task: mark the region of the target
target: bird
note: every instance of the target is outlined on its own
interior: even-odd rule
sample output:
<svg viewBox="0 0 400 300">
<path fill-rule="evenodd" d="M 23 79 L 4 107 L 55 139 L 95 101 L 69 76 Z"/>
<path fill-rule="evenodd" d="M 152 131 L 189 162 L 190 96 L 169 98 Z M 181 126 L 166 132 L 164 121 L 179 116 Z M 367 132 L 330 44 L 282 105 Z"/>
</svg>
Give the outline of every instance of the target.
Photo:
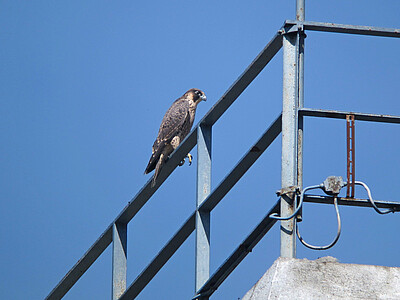
<svg viewBox="0 0 400 300">
<path fill-rule="evenodd" d="M 174 101 L 163 117 L 158 133 L 157 137 L 152 147 L 152 154 L 144 173 L 147 174 L 154 170 L 155 170 L 151 186 L 154 187 L 159 173 L 169 156 L 179 145 L 189 133 L 192 127 L 195 117 L 197 105 L 202 101 L 206 101 L 206 96 L 203 91 L 193 88 L 182 95 L 181 97 Z M 186 157 L 188 157 L 190 166 L 192 160 L 192 155 L 189 153 Z M 183 165 L 186 159 L 184 158 L 179 165 Z"/>
</svg>

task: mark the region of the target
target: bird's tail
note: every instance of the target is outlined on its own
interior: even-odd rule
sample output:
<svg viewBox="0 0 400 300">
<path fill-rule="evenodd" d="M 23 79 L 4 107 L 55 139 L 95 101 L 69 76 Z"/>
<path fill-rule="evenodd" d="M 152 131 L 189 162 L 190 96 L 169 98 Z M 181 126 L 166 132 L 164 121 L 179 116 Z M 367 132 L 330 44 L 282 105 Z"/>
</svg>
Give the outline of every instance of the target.
<svg viewBox="0 0 400 300">
<path fill-rule="evenodd" d="M 151 187 L 154 187 L 156 183 L 156 180 L 161 169 L 164 164 L 164 153 L 162 153 L 159 158 L 159 159 L 155 168 L 155 171 L 152 182 Z"/>
</svg>

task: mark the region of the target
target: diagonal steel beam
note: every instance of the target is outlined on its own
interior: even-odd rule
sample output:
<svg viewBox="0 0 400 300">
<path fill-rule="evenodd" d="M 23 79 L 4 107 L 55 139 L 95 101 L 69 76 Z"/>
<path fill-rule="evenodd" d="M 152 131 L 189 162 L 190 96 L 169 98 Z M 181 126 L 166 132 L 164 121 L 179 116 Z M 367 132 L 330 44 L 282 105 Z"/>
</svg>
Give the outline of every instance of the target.
<svg viewBox="0 0 400 300">
<path fill-rule="evenodd" d="M 214 124 L 255 78 L 274 56 L 278 52 L 282 45 L 282 38 L 280 34 L 276 34 L 268 44 L 218 101 L 208 112 L 199 123 L 189 134 L 177 149 L 172 154 L 160 173 L 155 187 L 151 188 L 151 178 L 127 205 L 113 222 L 82 257 L 72 268 L 49 294 L 46 299 L 61 299 L 68 291 L 95 261 L 112 241 L 112 227 L 114 223 L 128 223 L 144 205 L 168 177 L 187 154 L 196 144 L 198 126 L 203 124 L 210 126 Z"/>
<path fill-rule="evenodd" d="M 111 224 L 96 241 L 82 257 L 72 268 L 57 285 L 45 299 L 48 300 L 57 300 L 61 299 L 76 282 L 86 271 L 92 264 L 102 253 L 108 246 L 112 242 L 112 238 L 113 224 Z"/>
<path fill-rule="evenodd" d="M 189 151 L 193 148 L 196 142 L 197 126 L 184 141 L 182 145 L 177 149 L 165 165 L 160 173 L 155 187 L 151 188 L 152 177 L 126 206 L 119 215 L 108 227 L 105 231 L 75 265 L 70 270 L 50 293 L 46 298 L 46 300 L 61 299 L 71 288 L 112 242 L 112 238 L 113 224 L 117 223 L 127 224 L 152 196 L 158 188 L 172 172 Z"/>
<path fill-rule="evenodd" d="M 282 34 L 277 33 L 272 39 L 247 68 L 231 86 L 200 122 L 202 124 L 210 126 L 214 124 L 230 106 L 240 95 L 270 61 L 282 47 Z"/>
<path fill-rule="evenodd" d="M 275 204 L 257 226 L 235 250 L 230 256 L 217 270 L 202 287 L 198 290 L 197 295 L 192 299 L 200 299 L 205 296 L 208 297 L 212 295 L 218 288 L 223 282 L 257 244 L 273 226 L 277 220 L 269 217 L 272 213 L 276 213 L 280 214 L 280 200 L 275 203 Z"/>
<path fill-rule="evenodd" d="M 211 211 L 231 189 L 236 183 L 240 179 L 267 148 L 276 138 L 280 133 L 282 129 L 282 116 L 280 115 L 264 133 L 262 136 L 244 156 L 233 169 L 212 192 L 199 208 L 200 211 Z"/>
<path fill-rule="evenodd" d="M 128 288 L 125 292 L 118 300 L 128 300 L 133 299 L 139 295 L 139 294 L 158 272 L 172 256 L 190 235 L 194 231 L 195 227 L 195 211 L 185 222 L 181 227 L 167 243 L 146 268 L 142 272 Z"/>
<path fill-rule="evenodd" d="M 242 158 L 239 162 L 211 194 L 204 200 L 199 208 L 199 211 L 211 211 L 240 179 L 243 175 L 261 155 L 279 134 L 281 130 L 281 117 L 280 115 L 264 133 L 261 137 Z M 146 268 L 142 272 L 128 288 L 119 300 L 126 300 L 135 298 L 144 288 L 182 244 L 193 231 L 195 228 L 195 211 L 180 228 L 174 236 L 163 248 Z"/>
</svg>

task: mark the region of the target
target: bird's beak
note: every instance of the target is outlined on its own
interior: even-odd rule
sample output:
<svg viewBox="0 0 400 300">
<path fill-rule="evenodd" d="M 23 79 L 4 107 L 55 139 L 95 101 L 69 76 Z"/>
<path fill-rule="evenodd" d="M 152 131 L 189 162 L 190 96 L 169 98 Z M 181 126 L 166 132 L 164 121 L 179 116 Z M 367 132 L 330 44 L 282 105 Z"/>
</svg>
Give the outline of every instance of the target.
<svg viewBox="0 0 400 300">
<path fill-rule="evenodd" d="M 206 101 L 207 99 L 205 95 L 203 94 L 201 97 L 202 101 Z"/>
</svg>

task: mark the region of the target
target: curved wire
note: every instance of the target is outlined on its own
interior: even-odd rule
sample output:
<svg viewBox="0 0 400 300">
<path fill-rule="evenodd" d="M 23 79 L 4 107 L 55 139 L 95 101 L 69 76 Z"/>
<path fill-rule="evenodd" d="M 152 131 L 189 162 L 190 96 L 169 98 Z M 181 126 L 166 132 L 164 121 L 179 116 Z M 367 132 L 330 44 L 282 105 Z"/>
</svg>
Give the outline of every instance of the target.
<svg viewBox="0 0 400 300">
<path fill-rule="evenodd" d="M 383 210 L 383 211 L 378 208 L 375 203 L 372 197 L 371 192 L 368 186 L 363 182 L 359 181 L 355 181 L 354 184 L 363 186 L 367 192 L 369 200 L 372 206 L 375 210 L 377 213 L 382 214 L 394 213 L 396 211 L 392 208 L 387 210 Z M 344 184 L 347 185 L 347 183 Z"/>
<path fill-rule="evenodd" d="M 294 213 L 289 216 L 285 217 L 281 217 L 276 213 L 274 213 L 268 216 L 271 218 L 279 220 L 288 220 L 296 216 L 300 210 L 302 206 L 304 197 L 304 193 L 308 190 L 320 188 L 324 187 L 323 186 L 323 184 L 319 184 L 321 185 L 316 185 L 307 187 L 301 192 L 299 203 Z M 296 205 L 296 199 L 295 201 L 295 207 Z"/>
<path fill-rule="evenodd" d="M 325 246 L 314 246 L 305 242 L 303 238 L 301 237 L 298 226 L 298 223 L 296 223 L 296 233 L 301 243 L 305 246 L 311 249 L 316 250 L 326 250 L 334 246 L 337 242 L 340 236 L 341 232 L 341 220 L 339 211 L 338 207 L 338 203 L 337 196 L 335 196 L 334 199 L 334 204 L 336 212 L 338 225 L 338 229 L 337 234 L 334 240 L 329 244 Z"/>
</svg>

